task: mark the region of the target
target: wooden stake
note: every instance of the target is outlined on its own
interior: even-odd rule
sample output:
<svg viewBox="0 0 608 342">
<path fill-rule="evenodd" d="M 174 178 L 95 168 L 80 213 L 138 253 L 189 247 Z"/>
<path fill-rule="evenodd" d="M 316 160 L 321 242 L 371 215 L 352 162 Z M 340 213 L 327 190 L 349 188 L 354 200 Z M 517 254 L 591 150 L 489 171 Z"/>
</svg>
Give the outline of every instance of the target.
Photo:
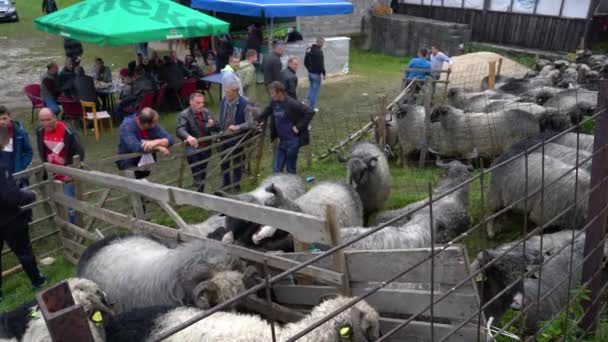
<svg viewBox="0 0 608 342">
<path fill-rule="evenodd" d="M 387 98 L 384 94 L 378 96 L 378 108 L 377 121 L 378 139 L 378 143 L 383 147 L 386 143 L 386 102 Z"/>
<path fill-rule="evenodd" d="M 343 283 L 340 290 L 340 293 L 345 296 L 351 296 L 351 291 L 350 284 L 346 262 L 343 248 L 342 250 L 337 251 L 333 257 L 334 266 L 334 270 L 343 274 Z M 338 226 L 337 219 L 336 209 L 334 205 L 328 205 L 326 211 L 326 217 L 327 229 L 329 230 L 332 242 L 332 246 L 338 246 L 341 242 L 340 230 Z"/>
<path fill-rule="evenodd" d="M 489 63 L 489 68 L 488 85 L 488 89 L 493 90 L 495 89 L 496 75 L 496 61 L 492 61 L 490 62 Z"/>
</svg>

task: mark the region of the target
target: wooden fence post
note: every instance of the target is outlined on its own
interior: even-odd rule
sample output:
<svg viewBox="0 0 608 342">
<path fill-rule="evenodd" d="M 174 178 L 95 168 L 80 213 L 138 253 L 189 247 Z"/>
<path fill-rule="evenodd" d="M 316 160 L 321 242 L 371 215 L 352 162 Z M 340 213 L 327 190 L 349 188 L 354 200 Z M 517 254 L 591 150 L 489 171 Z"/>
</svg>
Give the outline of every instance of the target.
<svg viewBox="0 0 608 342">
<path fill-rule="evenodd" d="M 141 196 L 134 194 L 129 194 L 130 201 L 133 208 L 134 214 L 137 219 L 145 219 L 145 213 L 143 205 L 143 201 Z M 124 172 L 126 177 L 129 178 L 135 179 L 134 171 L 130 170 L 125 170 Z"/>
<path fill-rule="evenodd" d="M 500 76 L 503 62 L 503 58 L 499 58 L 498 61 L 498 65 L 496 73 L 496 76 Z"/>
<path fill-rule="evenodd" d="M 489 65 L 488 84 L 488 89 L 493 90 L 495 89 L 496 73 L 496 61 L 490 61 L 488 65 Z"/>
<path fill-rule="evenodd" d="M 345 296 L 351 296 L 350 280 L 349 279 L 344 252 L 343 249 L 336 252 L 333 257 L 334 270 L 343 274 L 343 283 L 340 290 L 340 293 Z M 327 228 L 329 231 L 332 242 L 332 246 L 336 246 L 341 244 L 340 230 L 337 223 L 336 209 L 334 205 L 328 205 L 326 211 L 326 218 Z"/>
<path fill-rule="evenodd" d="M 65 221 L 69 221 L 68 212 L 66 207 L 62 205 L 55 202 L 53 202 L 55 206 L 56 214 L 59 217 Z M 64 194 L 64 184 L 60 181 L 55 180 L 51 184 L 50 182 L 51 188 L 51 192 Z"/>
<path fill-rule="evenodd" d="M 606 223 L 607 215 L 604 208 L 608 205 L 608 186 L 605 179 L 608 175 L 606 167 L 608 160 L 608 149 L 600 150 L 608 144 L 608 137 L 606 133 L 608 129 L 608 94 L 608 80 L 599 80 L 598 108 L 602 108 L 603 113 L 595 119 L 594 141 L 590 188 L 594 188 L 599 185 L 588 197 L 588 216 L 590 221 L 597 217 L 589 227 L 585 237 L 583 273 L 582 274 L 582 283 L 589 282 L 590 293 L 589 300 L 584 300 L 583 305 L 586 313 L 581 322 L 582 329 L 586 332 L 593 332 L 597 323 L 601 301 L 602 273 L 596 274 L 602 263 L 604 247 L 604 240 L 606 233 Z M 595 249 L 598 244 L 599 248 Z"/>
<path fill-rule="evenodd" d="M 188 163 L 187 160 L 187 156 L 188 152 L 186 147 L 184 144 L 183 154 L 183 158 L 181 158 L 179 172 L 178 179 L 177 183 L 179 188 L 183 188 L 184 179 L 185 175 L 185 171 Z"/>
<path fill-rule="evenodd" d="M 424 91 L 424 97 L 425 117 L 423 133 L 424 141 L 421 147 L 419 165 L 419 167 L 423 167 L 425 164 L 428 151 L 429 140 L 431 124 L 431 102 L 433 94 L 433 81 L 432 77 L 428 76 L 425 78 Z"/>
<path fill-rule="evenodd" d="M 72 180 L 75 190 L 75 199 L 82 201 L 83 199 L 83 192 L 82 183 L 77 177 Z M 76 225 L 80 227 L 84 227 L 84 222 L 82 213 L 78 212 L 74 213 L 76 220 Z M 76 155 L 73 159 L 73 163 L 72 167 L 79 169 L 81 168 L 81 160 L 80 156 Z"/>
<path fill-rule="evenodd" d="M 263 156 L 265 141 L 267 122 L 266 120 L 262 125 L 260 139 L 259 137 L 258 145 L 258 149 L 256 157 L 255 171 L 253 177 L 256 182 L 260 174 L 262 160 Z"/>
<path fill-rule="evenodd" d="M 385 94 L 378 96 L 378 111 L 377 118 L 378 140 L 378 144 L 382 146 L 386 145 L 386 102 L 387 98 Z"/>
</svg>

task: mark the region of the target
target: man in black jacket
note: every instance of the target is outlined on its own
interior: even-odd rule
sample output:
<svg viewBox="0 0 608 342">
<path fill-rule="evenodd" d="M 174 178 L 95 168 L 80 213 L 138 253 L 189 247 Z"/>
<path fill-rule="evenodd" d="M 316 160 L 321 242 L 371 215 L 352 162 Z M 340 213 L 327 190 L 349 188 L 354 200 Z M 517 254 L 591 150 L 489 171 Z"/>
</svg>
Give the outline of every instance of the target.
<svg viewBox="0 0 608 342">
<path fill-rule="evenodd" d="M 274 82 L 269 85 L 269 90 L 272 101 L 257 120 L 263 121 L 270 116 L 271 140 L 279 138 L 279 143 L 277 147 L 273 169 L 275 173 L 283 172 L 283 170 L 286 166 L 288 173 L 295 174 L 298 154 L 300 146 L 305 146 L 309 144 L 309 125 L 314 115 L 314 111 L 309 107 L 286 95 L 284 85 L 279 82 Z"/>
<path fill-rule="evenodd" d="M 198 139 L 212 135 L 214 131 L 219 131 L 219 127 L 214 121 L 209 111 L 204 107 L 205 99 L 203 93 L 195 92 L 190 97 L 190 106 L 186 109 L 179 113 L 177 122 L 176 133 L 177 137 L 186 143 L 187 160 L 190 165 L 200 163 L 191 168 L 193 179 L 193 186 L 196 191 L 204 192 L 204 185 L 206 174 L 207 161 L 211 154 L 211 150 L 201 151 L 197 150 L 203 149 L 209 145 L 210 141 L 199 141 Z"/>
<path fill-rule="evenodd" d="M 64 41 L 64 47 L 65 53 L 67 58 L 69 58 L 73 61 L 75 65 L 79 65 L 81 57 L 83 53 L 83 47 L 81 42 L 77 40 L 69 38 L 65 38 Z"/>
<path fill-rule="evenodd" d="M 280 75 L 282 68 L 281 57 L 284 52 L 284 45 L 282 41 L 274 41 L 273 44 L 273 52 L 268 53 L 265 57 L 263 63 L 264 82 L 266 86 L 275 81 L 281 81 Z"/>
<path fill-rule="evenodd" d="M 298 79 L 296 73 L 299 65 L 299 61 L 298 57 L 292 56 L 288 60 L 288 64 L 286 68 L 281 72 L 281 80 L 285 87 L 286 94 L 297 101 L 297 91 Z"/>
<path fill-rule="evenodd" d="M 12 176 L 11 167 L 2 160 L 0 160 L 0 199 L 0 250 L 2 250 L 5 241 L 17 257 L 34 287 L 38 288 L 46 283 L 46 279 L 40 274 L 32 248 L 29 234 L 28 219 L 31 215 L 31 209 L 24 210 L 20 208 L 35 201 L 36 197 L 35 193 L 28 190 L 24 190 L 19 188 Z M 11 136 L 8 127 L 0 127 L 0 150 L 2 150 L 9 144 Z M 0 262 L 0 302 L 2 299 L 1 259 Z"/>
<path fill-rule="evenodd" d="M 115 108 L 114 115 L 121 122 L 123 118 L 136 112 L 139 106 L 141 101 L 146 93 L 154 91 L 155 87 L 154 83 L 148 75 L 146 75 L 145 70 L 139 66 L 135 68 L 133 79 L 134 79 L 130 92 L 123 97 Z"/>
<path fill-rule="evenodd" d="M 308 92 L 306 96 L 310 105 L 316 112 L 319 109 L 316 107 L 321 85 L 321 77 L 325 78 L 326 74 L 324 62 L 324 58 L 322 50 L 325 40 L 323 37 L 318 37 L 315 44 L 312 45 L 306 52 L 304 63 L 309 73 L 309 82 L 310 84 Z"/>
</svg>

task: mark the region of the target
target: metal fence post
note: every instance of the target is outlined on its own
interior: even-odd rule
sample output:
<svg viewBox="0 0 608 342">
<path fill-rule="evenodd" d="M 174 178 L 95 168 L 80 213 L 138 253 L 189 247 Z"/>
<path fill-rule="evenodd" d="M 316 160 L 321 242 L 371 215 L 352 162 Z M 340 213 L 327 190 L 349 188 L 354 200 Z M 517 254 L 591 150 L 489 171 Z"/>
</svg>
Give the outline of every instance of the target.
<svg viewBox="0 0 608 342">
<path fill-rule="evenodd" d="M 592 278 L 602 263 L 604 239 L 606 232 L 606 213 L 600 214 L 608 203 L 608 188 L 604 179 L 607 175 L 608 149 L 597 152 L 601 148 L 608 144 L 608 111 L 606 107 L 608 103 L 608 80 L 600 80 L 599 85 L 598 107 L 602 110 L 602 114 L 595 119 L 594 141 L 590 189 L 596 187 L 598 183 L 602 183 L 589 197 L 588 215 L 589 219 L 597 218 L 588 228 L 585 239 L 584 258 L 592 254 L 584 263 L 583 267 L 582 284 L 590 280 L 590 301 L 583 301 L 583 306 L 587 312 L 581 322 L 583 330 L 589 332 L 595 329 L 601 302 L 595 300 L 601 295 L 601 277 Z M 595 249 L 599 241 L 601 247 Z"/>
</svg>

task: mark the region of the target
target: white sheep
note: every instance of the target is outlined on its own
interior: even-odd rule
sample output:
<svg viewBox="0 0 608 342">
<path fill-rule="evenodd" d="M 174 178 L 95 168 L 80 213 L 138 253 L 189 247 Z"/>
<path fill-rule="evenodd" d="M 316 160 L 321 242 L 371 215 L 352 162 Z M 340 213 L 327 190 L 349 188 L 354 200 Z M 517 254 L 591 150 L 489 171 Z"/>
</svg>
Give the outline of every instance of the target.
<svg viewBox="0 0 608 342">
<path fill-rule="evenodd" d="M 270 323 L 257 316 L 224 312 L 218 312 L 169 337 L 166 342 L 223 342 L 227 341 L 236 342 L 267 342 L 272 340 Z M 373 341 L 380 337 L 378 313 L 369 305 L 365 301 L 361 301 L 320 326 L 299 340 L 305 342 L 335 342 L 341 340 L 341 333 L 347 340 L 356 342 Z M 139 340 L 150 341 L 155 335 L 191 318 L 201 313 L 200 309 L 180 307 L 166 313 L 162 308 L 160 315 L 151 311 L 145 314 L 129 313 L 118 317 L 113 323 L 117 327 L 108 327 L 108 341 L 119 342 L 127 341 L 131 342 Z M 345 304 L 353 298 L 339 297 L 326 301 L 314 308 L 311 313 L 298 322 L 287 324 L 283 326 L 275 325 L 276 341 L 284 341 Z M 152 328 L 147 331 L 139 328 L 143 326 Z M 133 332 L 129 331 L 129 324 L 133 325 Z M 132 318 L 137 317 L 140 321 Z"/>
<path fill-rule="evenodd" d="M 105 291 L 115 304 L 115 309 L 118 313 L 128 311 L 134 308 L 158 305 L 172 306 L 191 305 L 206 309 L 234 296 L 245 289 L 243 272 L 245 272 L 244 264 L 238 259 L 229 255 L 221 245 L 214 242 L 197 240 L 182 244 L 172 249 L 151 238 L 139 235 L 128 234 L 109 236 L 90 245 L 80 258 L 77 270 L 78 276 L 93 280 Z"/>
<path fill-rule="evenodd" d="M 0 315 L 0 342 L 52 342 L 46 323 L 34 302 L 24 305 L 12 311 Z M 80 278 L 71 278 L 67 280 L 75 304 L 80 305 L 87 316 L 91 316 L 98 310 L 104 319 L 112 316 L 113 312 L 107 302 L 105 295 L 95 283 L 89 280 Z M 91 333 L 95 342 L 101 342 L 105 341 L 105 333 L 103 327 L 88 320 Z"/>
</svg>

